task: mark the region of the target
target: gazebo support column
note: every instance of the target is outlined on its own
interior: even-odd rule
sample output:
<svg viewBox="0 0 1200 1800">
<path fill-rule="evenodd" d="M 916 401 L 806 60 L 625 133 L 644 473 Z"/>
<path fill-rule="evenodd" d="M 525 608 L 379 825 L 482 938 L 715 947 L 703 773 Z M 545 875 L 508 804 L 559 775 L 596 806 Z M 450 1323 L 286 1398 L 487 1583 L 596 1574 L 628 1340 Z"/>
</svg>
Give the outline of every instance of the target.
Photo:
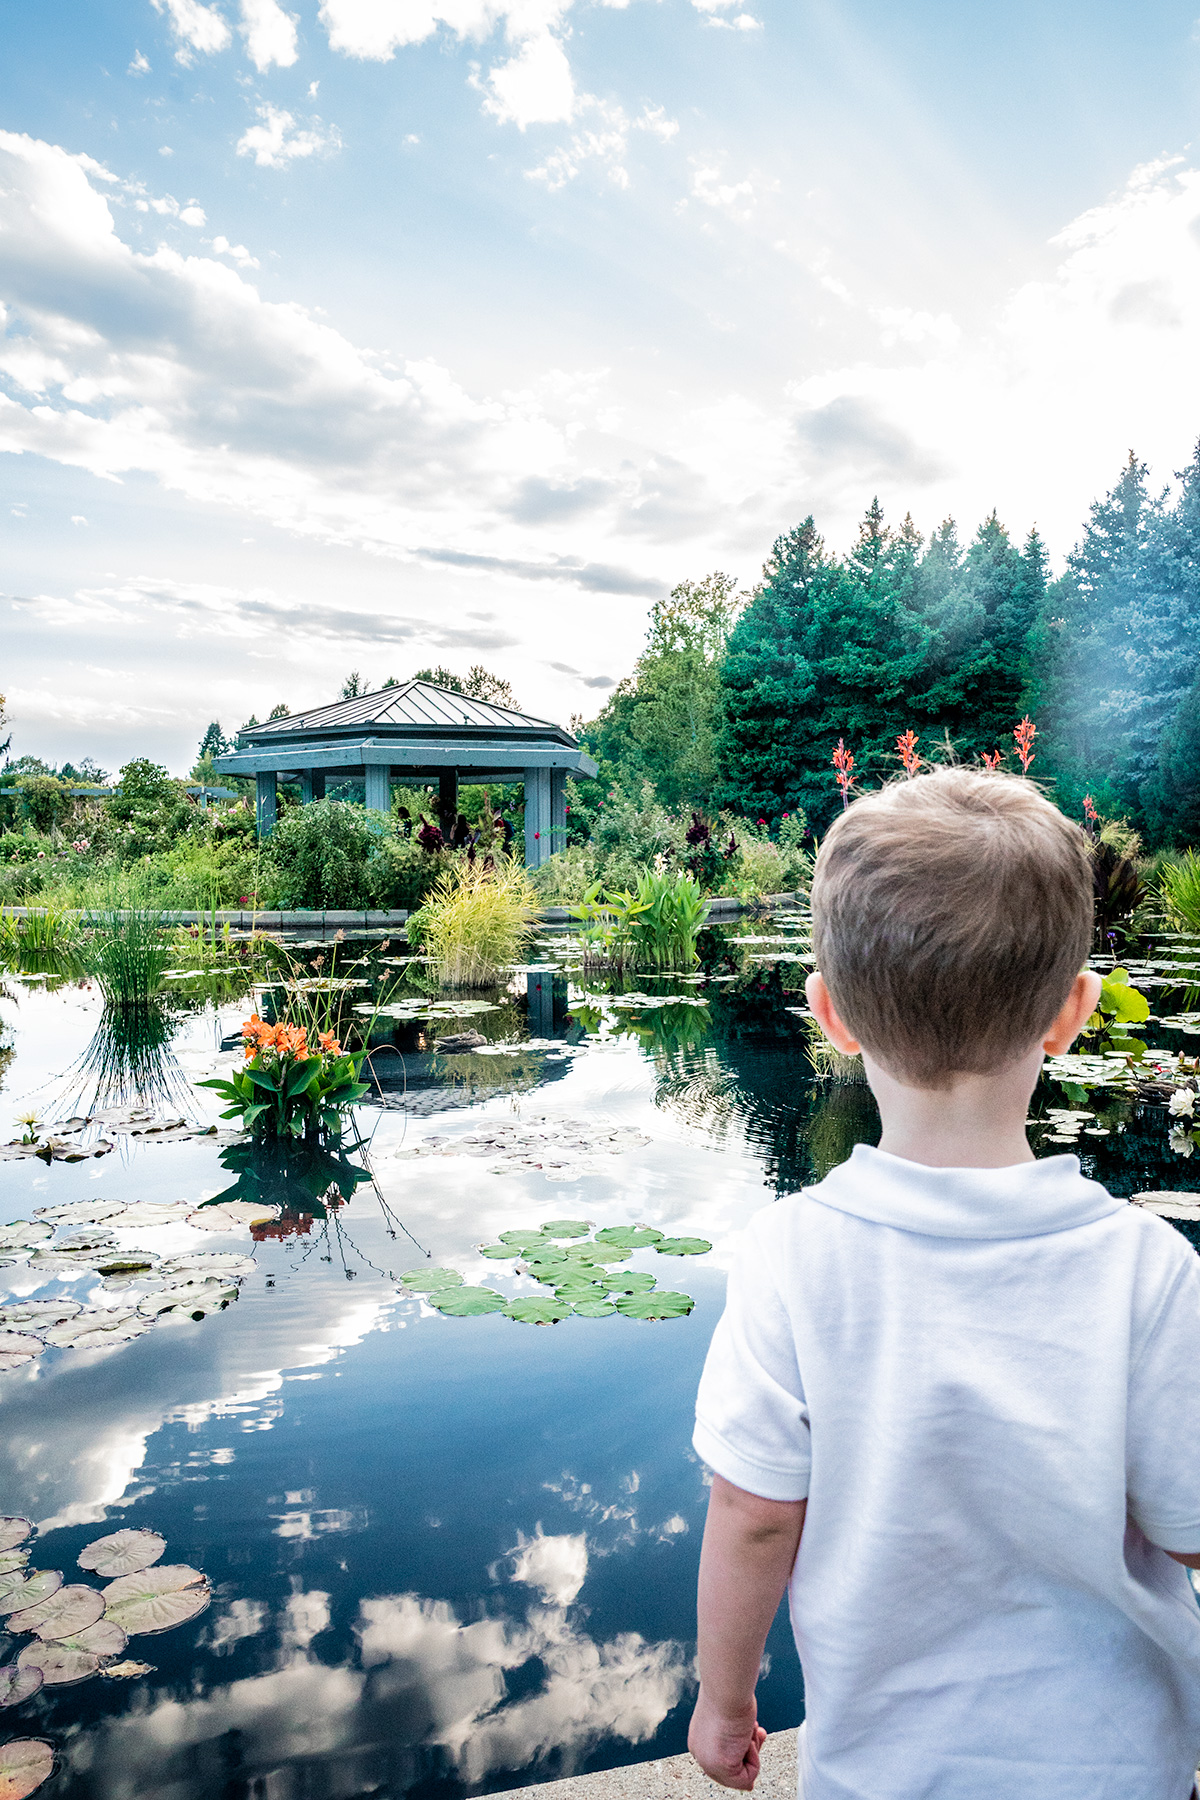
<svg viewBox="0 0 1200 1800">
<path fill-rule="evenodd" d="M 552 838 L 551 769 L 527 767 L 524 772 L 524 795 L 525 864 L 529 868 L 539 868 L 552 854 Z"/>
<path fill-rule="evenodd" d="M 301 802 L 306 805 L 325 797 L 325 774 L 323 770 L 305 769 L 301 771 Z"/>
<path fill-rule="evenodd" d="M 277 771 L 260 771 L 256 775 L 256 815 L 257 833 L 260 838 L 268 837 L 274 829 L 277 817 Z"/>
<path fill-rule="evenodd" d="M 365 803 L 367 807 L 376 809 L 386 814 L 390 808 L 390 769 L 386 764 L 367 763 L 364 769 L 365 785 Z"/>
<path fill-rule="evenodd" d="M 550 772 L 550 804 L 551 824 L 549 850 L 551 854 L 563 850 L 566 846 L 566 771 L 553 768 Z"/>
<path fill-rule="evenodd" d="M 458 813 L 458 769 L 449 769 L 441 771 L 439 778 L 438 814 L 441 830 L 448 841 L 454 830 Z"/>
</svg>

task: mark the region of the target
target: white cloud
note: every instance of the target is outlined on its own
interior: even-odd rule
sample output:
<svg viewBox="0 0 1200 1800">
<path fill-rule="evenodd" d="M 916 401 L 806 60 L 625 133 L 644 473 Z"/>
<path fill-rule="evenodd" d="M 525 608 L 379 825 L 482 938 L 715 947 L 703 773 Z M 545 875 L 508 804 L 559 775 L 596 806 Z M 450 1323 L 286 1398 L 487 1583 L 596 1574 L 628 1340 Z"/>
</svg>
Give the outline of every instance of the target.
<svg viewBox="0 0 1200 1800">
<path fill-rule="evenodd" d="M 692 0 L 693 6 L 705 16 L 706 23 L 711 26 L 742 31 L 758 30 L 762 28 L 761 21 L 747 12 L 733 13 L 733 8 L 738 4 L 738 0 Z"/>
<path fill-rule="evenodd" d="M 542 30 L 525 39 L 512 57 L 492 69 L 486 79 L 485 109 L 503 123 L 515 123 L 523 132 L 530 124 L 568 122 L 575 114 L 575 93 L 569 61 L 560 41 L 549 30 Z"/>
<path fill-rule="evenodd" d="M 157 12 L 168 14 L 174 33 L 182 41 L 176 53 L 177 60 L 187 65 L 193 60 L 192 51 L 211 54 L 227 49 L 233 39 L 228 24 L 216 6 L 203 4 L 201 0 L 151 0 Z"/>
<path fill-rule="evenodd" d="M 218 254 L 227 256 L 239 266 L 256 268 L 260 266 L 258 258 L 253 257 L 245 245 L 232 245 L 226 237 L 219 235 L 212 240 L 213 248 Z"/>
<path fill-rule="evenodd" d="M 283 67 L 291 67 L 298 60 L 296 18 L 284 11 L 277 0 L 240 0 L 241 23 L 239 29 L 245 43 L 248 56 L 261 73 L 273 64 Z"/>
<path fill-rule="evenodd" d="M 544 1536 L 540 1522 L 534 1536 L 528 1539 L 519 1531 L 517 1546 L 509 1553 L 513 1561 L 510 1580 L 537 1588 L 546 1603 L 564 1607 L 575 1600 L 585 1582 L 588 1565 L 587 1539 L 585 1533 Z"/>
<path fill-rule="evenodd" d="M 232 1601 L 213 1622 L 208 1632 L 208 1647 L 219 1656 L 233 1650 L 237 1643 L 261 1633 L 265 1627 L 268 1609 L 263 1602 L 239 1598 Z"/>
<path fill-rule="evenodd" d="M 151 66 L 148 60 L 139 49 L 128 66 L 126 73 L 137 76 L 150 72 Z"/>
<path fill-rule="evenodd" d="M 622 188 L 630 184 L 624 160 L 628 152 L 631 132 L 641 131 L 667 143 L 678 133 L 678 122 L 667 117 L 663 108 L 644 108 L 640 116 L 631 121 L 619 105 L 605 102 L 593 96 L 579 96 L 577 111 L 596 115 L 596 126 L 587 126 L 574 133 L 567 143 L 552 151 L 541 164 L 525 172 L 528 178 L 542 182 L 552 191 L 558 191 L 578 175 L 584 163 L 595 160 L 607 166 L 609 178 Z"/>
<path fill-rule="evenodd" d="M 86 526 L 88 522 L 87 518 L 82 515 L 72 515 L 71 520 L 72 524 L 78 526 Z"/>
<path fill-rule="evenodd" d="M 195 228 L 203 227 L 206 222 L 206 215 L 203 209 L 194 203 L 180 209 L 179 216 L 181 222 Z"/>
<path fill-rule="evenodd" d="M 294 160 L 338 149 L 342 141 L 336 126 L 323 128 L 320 121 L 313 122 L 315 128 L 299 129 L 292 113 L 264 102 L 257 108 L 262 124 L 248 128 L 236 144 L 238 156 L 252 155 L 259 166 L 283 169 Z"/>
<path fill-rule="evenodd" d="M 694 169 L 690 191 L 693 197 L 712 207 L 743 217 L 753 206 L 756 198 L 754 185 L 748 180 L 733 182 L 723 180 L 720 169 L 712 166 L 700 166 Z"/>
</svg>

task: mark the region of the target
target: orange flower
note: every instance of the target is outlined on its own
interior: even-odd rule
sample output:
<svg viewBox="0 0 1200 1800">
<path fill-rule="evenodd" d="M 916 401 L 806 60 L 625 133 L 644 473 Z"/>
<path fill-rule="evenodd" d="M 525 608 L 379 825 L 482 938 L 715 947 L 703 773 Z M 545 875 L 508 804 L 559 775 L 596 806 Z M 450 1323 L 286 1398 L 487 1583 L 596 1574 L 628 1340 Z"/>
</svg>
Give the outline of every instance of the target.
<svg viewBox="0 0 1200 1800">
<path fill-rule="evenodd" d="M 242 1028 L 246 1060 L 250 1059 L 264 1048 L 269 1047 L 273 1041 L 274 1033 L 272 1027 L 255 1014 L 249 1021 L 245 1022 Z"/>
<path fill-rule="evenodd" d="M 321 1050 L 332 1056 L 340 1055 L 340 1045 L 338 1039 L 330 1032 L 323 1032 L 318 1035 Z"/>
</svg>

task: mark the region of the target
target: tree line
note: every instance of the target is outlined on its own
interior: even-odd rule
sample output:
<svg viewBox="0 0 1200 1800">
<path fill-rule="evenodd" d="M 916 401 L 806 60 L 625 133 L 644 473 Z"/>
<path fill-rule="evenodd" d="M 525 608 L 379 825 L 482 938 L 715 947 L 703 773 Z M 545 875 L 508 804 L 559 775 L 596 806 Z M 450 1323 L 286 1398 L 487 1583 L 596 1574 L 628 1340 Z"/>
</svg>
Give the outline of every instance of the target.
<svg viewBox="0 0 1200 1800">
<path fill-rule="evenodd" d="M 1017 544 L 993 511 L 964 546 L 952 518 L 924 539 L 910 517 L 892 528 L 874 499 L 847 555 L 828 550 L 811 517 L 776 541 L 755 590 L 742 595 L 726 574 L 682 584 L 652 610 L 645 649 L 597 718 L 582 726 L 582 739 L 601 764 L 598 794 L 651 782 L 663 803 L 716 811 L 723 806 L 773 824 L 799 807 L 822 829 L 841 802 L 831 758 L 840 740 L 854 757 L 854 779 L 872 783 L 898 771 L 897 738 L 912 730 L 922 759 L 994 760 L 1018 768 L 1013 728 L 1027 714 L 1036 727 L 1032 774 L 1048 782 L 1063 809 L 1079 817 L 1086 794 L 1102 816 L 1123 816 L 1156 845 L 1200 839 L 1200 448 L 1174 494 L 1150 492 L 1147 467 L 1132 454 L 1111 491 L 1092 505 L 1082 537 L 1056 578 L 1036 528 Z"/>
</svg>

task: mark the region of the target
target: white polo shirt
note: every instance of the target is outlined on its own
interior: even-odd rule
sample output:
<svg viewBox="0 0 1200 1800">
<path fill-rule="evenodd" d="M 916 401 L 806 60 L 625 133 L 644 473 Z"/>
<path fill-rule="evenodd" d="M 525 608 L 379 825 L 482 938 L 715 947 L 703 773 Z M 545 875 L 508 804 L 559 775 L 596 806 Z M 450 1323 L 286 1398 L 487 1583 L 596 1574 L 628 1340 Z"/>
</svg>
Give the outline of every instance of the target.
<svg viewBox="0 0 1200 1800">
<path fill-rule="evenodd" d="M 734 1485 L 768 1499 L 809 1501 L 788 1599 L 807 1692 L 799 1762 L 803 1800 L 1187 1800 L 1200 1753 L 1200 1616 L 1186 1571 L 1163 1551 L 1200 1552 L 1200 1259 L 1174 1228 L 1084 1178 L 1073 1155 L 993 1170 L 927 1168 L 861 1145 L 820 1184 L 761 1211 L 749 1225 L 700 1384 L 694 1445 L 705 1462 Z"/>
</svg>

